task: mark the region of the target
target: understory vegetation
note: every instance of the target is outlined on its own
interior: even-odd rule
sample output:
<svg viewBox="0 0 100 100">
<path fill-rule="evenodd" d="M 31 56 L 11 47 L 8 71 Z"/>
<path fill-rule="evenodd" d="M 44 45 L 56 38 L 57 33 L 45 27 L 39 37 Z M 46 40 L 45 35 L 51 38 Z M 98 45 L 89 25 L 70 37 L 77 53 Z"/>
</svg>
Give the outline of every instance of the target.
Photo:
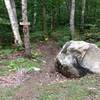
<svg viewBox="0 0 100 100">
<path fill-rule="evenodd" d="M 0 60 L 1 58 L 0 63 L 0 67 L 1 65 L 0 70 L 0 76 L 4 75 L 8 75 L 12 72 L 15 72 L 19 70 L 24 69 L 29 72 L 32 72 L 30 71 L 34 70 L 34 68 L 39 68 L 41 64 L 43 56 L 41 53 L 41 52 L 34 50 L 32 50 L 32 59 L 30 59 L 24 58 L 23 53 L 23 52 L 15 50 L 16 49 L 12 49 L 7 47 L 8 48 L 2 49 L 1 48 L 0 55 Z"/>
<path fill-rule="evenodd" d="M 87 75 L 81 78 L 77 79 L 70 79 L 65 77 L 60 74 L 54 69 L 56 56 L 60 50 L 63 45 L 67 42 L 71 40 L 84 41 L 96 44 L 100 48 L 100 0 L 0 0 L 0 100 L 100 100 L 100 75 Z M 10 75 L 14 76 L 17 72 L 25 70 L 30 77 L 18 85 L 8 83 L 12 81 L 9 77 Z M 15 42 L 17 34 L 21 39 L 22 43 L 17 43 L 20 39 L 16 42 Z M 11 7 L 10 12 L 7 8 L 8 5 L 6 5 L 7 2 L 11 2 L 9 4 Z M 26 3 L 22 12 L 23 7 L 22 2 Z M 11 21 L 11 13 L 14 17 Z M 13 28 L 15 23 L 17 27 Z M 18 29 L 16 33 L 14 29 Z M 14 77 L 13 81 L 16 79 Z"/>
</svg>

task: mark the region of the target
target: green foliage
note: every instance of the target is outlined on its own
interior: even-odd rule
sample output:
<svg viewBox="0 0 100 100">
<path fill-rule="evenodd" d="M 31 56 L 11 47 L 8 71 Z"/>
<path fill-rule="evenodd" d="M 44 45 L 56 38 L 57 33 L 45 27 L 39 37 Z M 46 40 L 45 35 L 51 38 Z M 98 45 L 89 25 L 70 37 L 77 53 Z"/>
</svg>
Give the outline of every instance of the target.
<svg viewBox="0 0 100 100">
<path fill-rule="evenodd" d="M 100 46 L 100 41 L 99 41 L 95 43 L 99 48 Z"/>
<path fill-rule="evenodd" d="M 100 40 L 100 34 L 98 33 L 85 33 L 85 34 L 81 36 L 81 39 L 86 41 L 94 43 Z"/>
<path fill-rule="evenodd" d="M 62 27 L 58 29 L 51 33 L 51 37 L 57 41 L 60 46 L 64 45 L 63 44 L 71 39 L 70 34 L 69 28 L 66 27 L 62 28 Z"/>
<path fill-rule="evenodd" d="M 14 51 L 10 48 L 3 48 L 5 49 L 1 49 L 0 52 L 0 57 L 7 56 L 13 52 Z"/>
<path fill-rule="evenodd" d="M 15 72 L 24 68 L 27 72 L 31 72 L 32 71 L 36 68 L 39 68 L 41 64 L 41 60 L 39 58 L 35 59 L 37 58 L 31 60 L 23 58 L 17 58 L 13 60 L 8 60 L 0 61 L 0 66 L 2 65 L 2 67 L 0 67 L 0 74 L 2 76 L 3 75 L 7 75 L 11 73 L 11 72 Z"/>
<path fill-rule="evenodd" d="M 0 70 L 0 76 L 4 76 L 9 74 L 9 69 L 8 68 L 4 66 L 5 67 L 1 67 Z M 0 61 L 0 63 L 1 63 L 1 62 Z"/>
<path fill-rule="evenodd" d="M 34 67 L 36 68 L 37 67 L 39 67 L 40 63 L 36 60 L 31 60 L 23 58 L 17 58 L 17 59 L 10 61 L 8 67 L 10 72 L 11 71 L 16 71 L 23 68 L 28 69 L 26 70 L 31 71 L 35 68 Z"/>
<path fill-rule="evenodd" d="M 31 40 L 31 41 L 35 42 L 33 41 L 43 40 L 43 35 L 44 35 L 42 31 L 37 31 L 35 32 L 30 34 Z"/>
<path fill-rule="evenodd" d="M 61 28 L 66 26 L 69 27 L 69 22 L 70 12 L 69 7 L 71 2 L 69 1 L 71 0 L 47 0 L 45 3 L 46 11 L 46 15 L 47 29 L 47 33 L 50 34 L 52 30 L 51 27 L 51 20 L 52 16 L 51 11 L 55 10 L 56 16 L 55 14 L 54 22 L 55 20 L 55 25 L 56 29 L 58 29 L 55 32 L 53 37 L 55 37 L 55 35 L 56 33 L 59 39 L 61 38 L 61 40 L 59 40 L 59 44 L 62 45 L 68 40 L 70 39 L 70 33 L 67 27 L 66 30 L 68 30 L 68 32 L 66 34 L 62 34 L 63 33 L 66 31 L 62 29 L 59 29 L 62 30 L 61 33 L 61 35 L 58 35 L 61 32 L 58 31 L 60 26 Z M 31 24 L 30 27 L 31 32 L 30 33 L 31 41 L 36 40 L 34 41 L 41 40 L 48 40 L 46 39 L 50 37 L 48 35 L 48 37 L 44 39 L 44 33 L 42 29 L 42 6 L 41 8 L 42 1 L 40 0 L 28 0 L 28 18 Z M 100 1 L 98 0 L 87 0 L 86 4 L 85 17 L 85 21 L 84 30 L 86 34 L 88 30 L 89 33 L 96 33 L 100 31 Z M 8 16 L 7 9 L 6 8 L 3 0 L 1 0 L 0 3 L 0 40 L 3 40 L 2 43 L 7 45 L 12 43 L 13 39 L 13 36 L 10 24 L 10 21 Z M 81 18 L 81 12 L 82 4 L 81 0 L 76 0 L 76 7 L 75 20 L 75 24 L 76 30 L 80 30 Z M 21 2 L 22 1 L 19 0 L 15 1 L 16 5 L 16 7 L 18 19 L 19 23 L 22 19 L 21 14 Z M 95 41 L 90 37 L 88 38 L 92 40 L 90 41 Z M 22 31 L 22 27 L 20 27 L 20 31 Z"/>
<path fill-rule="evenodd" d="M 10 59 L 9 56 L 16 51 L 17 50 L 15 50 L 8 48 L 3 48 L 5 49 L 1 49 L 0 52 L 0 57 L 1 61 L 0 62 L 0 75 L 7 75 L 13 71 L 17 71 L 24 68 L 28 71 L 31 71 L 35 69 L 33 68 L 39 68 L 41 64 L 43 55 L 42 54 L 41 52 L 34 50 L 36 49 L 32 50 L 32 59 L 28 59 L 21 57 L 17 57 L 13 59 Z"/>
<path fill-rule="evenodd" d="M 43 56 L 41 52 L 40 51 L 32 50 L 32 57 L 35 59 L 39 57 L 42 57 Z"/>
<path fill-rule="evenodd" d="M 15 51 L 20 51 L 24 50 L 24 47 L 22 46 L 17 46 L 15 49 Z"/>
<path fill-rule="evenodd" d="M 0 75 L 2 76 L 3 75 L 7 75 L 11 73 L 12 72 L 14 72 L 20 70 L 24 68 L 25 69 L 29 72 L 34 70 L 35 68 L 39 68 L 41 64 L 41 60 L 38 58 L 40 57 L 36 58 L 35 58 L 31 60 L 23 58 L 17 58 L 13 60 L 4 60 L 0 61 L 0 66 L 1 64 L 0 71 Z"/>
</svg>

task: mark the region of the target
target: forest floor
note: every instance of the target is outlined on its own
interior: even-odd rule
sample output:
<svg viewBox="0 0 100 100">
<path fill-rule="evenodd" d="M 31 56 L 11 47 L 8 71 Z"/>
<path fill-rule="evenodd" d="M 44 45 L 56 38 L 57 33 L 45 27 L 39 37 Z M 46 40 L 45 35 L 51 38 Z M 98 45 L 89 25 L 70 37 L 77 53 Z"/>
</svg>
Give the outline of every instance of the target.
<svg viewBox="0 0 100 100">
<path fill-rule="evenodd" d="M 41 66 L 41 70 L 38 72 L 34 72 L 30 74 L 31 76 L 31 78 L 23 84 L 24 87 L 17 92 L 14 98 L 14 100 L 40 100 L 40 96 L 39 89 L 44 86 L 51 84 L 58 83 L 56 82 L 62 81 L 66 78 L 65 77 L 61 75 L 56 72 L 54 66 L 54 61 L 56 60 L 54 60 L 59 50 L 58 46 L 57 45 L 54 41 L 50 42 L 52 41 L 48 41 L 47 43 L 38 43 L 38 45 L 37 49 L 43 53 L 41 54 L 45 54 L 46 56 L 45 55 L 44 60 Z"/>
<path fill-rule="evenodd" d="M 54 41 L 49 41 L 47 42 L 41 42 L 37 43 L 36 50 L 40 52 L 44 55 L 46 55 L 41 58 L 43 59 L 41 64 L 39 64 L 40 66 L 40 70 L 38 71 L 30 71 L 32 72 L 22 74 L 23 72 L 22 70 L 20 75 L 19 73 L 11 73 L 10 75 L 2 76 L 0 78 L 0 100 L 100 100 L 100 76 L 98 75 L 88 75 L 82 78 L 78 79 L 68 79 L 63 76 L 55 71 L 54 64 L 55 58 L 60 49 L 56 42 Z M 2 58 L 1 60 L 7 59 L 6 60 L 16 59 L 16 55 L 15 53 L 12 57 L 10 54 L 8 58 Z M 18 53 L 20 54 L 17 53 L 18 56 L 23 56 L 23 52 Z M 4 67 L 1 63 L 0 67 Z M 20 84 L 16 84 L 20 82 Z M 24 81 L 19 81 L 22 80 Z"/>
</svg>

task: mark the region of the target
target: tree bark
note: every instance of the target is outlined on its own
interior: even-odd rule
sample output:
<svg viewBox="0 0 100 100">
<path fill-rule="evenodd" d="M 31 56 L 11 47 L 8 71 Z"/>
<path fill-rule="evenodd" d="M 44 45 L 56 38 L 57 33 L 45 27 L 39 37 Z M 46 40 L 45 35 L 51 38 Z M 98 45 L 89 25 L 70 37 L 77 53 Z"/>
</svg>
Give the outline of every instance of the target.
<svg viewBox="0 0 100 100">
<path fill-rule="evenodd" d="M 35 30 L 35 12 L 36 14 L 34 6 L 35 4 L 34 5 L 35 1 L 36 0 L 33 0 L 32 3 L 32 20 L 33 18 L 32 23 L 32 32 L 36 31 Z"/>
<path fill-rule="evenodd" d="M 52 31 L 55 30 L 56 23 L 55 18 L 55 8 L 51 10 L 51 29 Z"/>
<path fill-rule="evenodd" d="M 30 44 L 29 33 L 29 29 L 28 24 L 27 25 L 23 24 L 23 27 L 24 39 L 25 52 L 25 56 L 28 58 L 31 58 L 31 49 Z M 27 11 L 27 0 L 22 0 L 22 15 L 23 23 L 29 23 L 28 22 Z"/>
<path fill-rule="evenodd" d="M 74 24 L 75 16 L 75 0 L 72 0 L 71 5 L 70 18 L 70 27 L 71 35 L 72 39 L 75 39 L 75 22 Z"/>
<path fill-rule="evenodd" d="M 70 13 L 71 9 L 71 0 L 65 0 L 66 6 L 66 13 Z M 69 19 L 70 19 L 70 14 L 68 14 L 68 17 L 67 15 L 66 20 Z"/>
<path fill-rule="evenodd" d="M 57 21 L 56 23 L 57 19 L 57 8 L 56 7 L 52 7 L 51 12 L 51 29 L 52 31 L 56 29 Z"/>
<path fill-rule="evenodd" d="M 82 8 L 81 21 L 81 32 L 84 33 L 84 23 L 85 13 L 86 1 L 87 0 L 82 0 Z"/>
<path fill-rule="evenodd" d="M 42 30 L 44 33 L 44 35 L 47 35 L 47 29 L 46 16 L 46 9 L 45 0 L 41 0 L 42 13 Z"/>
<path fill-rule="evenodd" d="M 4 0 L 6 8 L 7 8 L 8 13 L 10 20 L 12 28 L 13 34 L 14 34 L 15 42 L 16 45 L 22 45 L 22 41 L 19 33 L 19 27 L 17 17 L 16 11 L 15 4 L 14 0 Z"/>
</svg>

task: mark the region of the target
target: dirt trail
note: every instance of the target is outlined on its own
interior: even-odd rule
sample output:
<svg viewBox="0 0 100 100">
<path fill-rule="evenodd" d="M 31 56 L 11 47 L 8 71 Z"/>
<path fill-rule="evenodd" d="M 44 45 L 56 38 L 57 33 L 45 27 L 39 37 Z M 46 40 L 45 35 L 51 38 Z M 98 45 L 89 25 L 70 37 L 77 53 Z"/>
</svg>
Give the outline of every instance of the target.
<svg viewBox="0 0 100 100">
<path fill-rule="evenodd" d="M 56 72 L 54 68 L 54 59 L 57 54 L 59 50 L 58 46 L 57 45 L 54 41 L 52 42 L 53 41 L 49 41 L 46 43 L 38 43 L 38 45 L 37 49 L 41 51 L 41 52 L 46 54 L 45 59 L 44 57 L 44 61 L 41 67 L 42 68 L 40 72 L 34 72 L 30 74 L 31 76 L 32 77 L 23 83 L 25 84 L 22 84 L 20 89 L 16 92 L 14 98 L 13 96 L 13 100 L 40 100 L 39 95 L 40 95 L 39 92 L 39 88 L 42 86 L 55 83 L 59 81 L 62 81 L 66 79 L 66 78 Z"/>
</svg>

